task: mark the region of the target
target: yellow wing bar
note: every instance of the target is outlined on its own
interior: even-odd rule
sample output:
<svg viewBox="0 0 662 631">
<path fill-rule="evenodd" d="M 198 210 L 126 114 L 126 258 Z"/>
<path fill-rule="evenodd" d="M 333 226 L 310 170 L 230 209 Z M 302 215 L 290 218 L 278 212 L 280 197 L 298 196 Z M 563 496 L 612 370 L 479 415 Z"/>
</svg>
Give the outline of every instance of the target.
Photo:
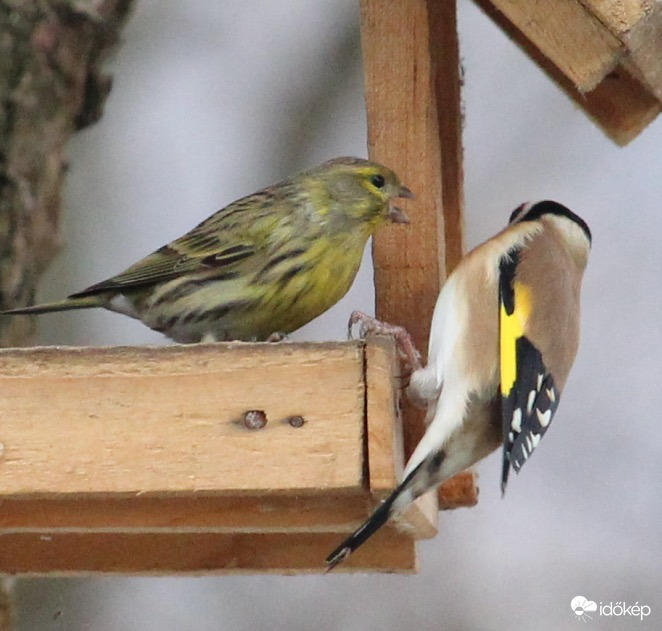
<svg viewBox="0 0 662 631">
<path fill-rule="evenodd" d="M 502 300 L 500 306 L 500 375 L 502 396 L 506 397 L 510 393 L 516 382 L 518 371 L 516 349 L 516 341 L 525 334 L 525 329 L 532 307 L 530 288 L 517 281 L 513 284 L 514 302 L 514 313 L 508 314 Z"/>
</svg>

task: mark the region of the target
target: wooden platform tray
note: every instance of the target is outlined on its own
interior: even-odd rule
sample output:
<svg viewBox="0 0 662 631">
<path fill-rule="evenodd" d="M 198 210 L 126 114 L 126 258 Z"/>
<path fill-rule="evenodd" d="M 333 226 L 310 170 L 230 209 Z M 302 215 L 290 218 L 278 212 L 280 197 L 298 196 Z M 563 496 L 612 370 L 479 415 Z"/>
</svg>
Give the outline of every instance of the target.
<svg viewBox="0 0 662 631">
<path fill-rule="evenodd" d="M 45 348 L 0 350 L 0 571 L 12 573 L 71 573 L 102 572 L 138 573 L 321 572 L 326 555 L 395 485 L 403 463 L 396 353 L 390 338 L 374 338 L 367 341 L 315 344 L 226 344 L 130 348 Z M 415 539 L 436 534 L 436 497 L 426 495 L 396 526 L 389 527 L 348 561 L 345 570 L 415 571 Z M 249 410 L 265 414 L 266 426 L 249 430 L 244 419 Z"/>
</svg>

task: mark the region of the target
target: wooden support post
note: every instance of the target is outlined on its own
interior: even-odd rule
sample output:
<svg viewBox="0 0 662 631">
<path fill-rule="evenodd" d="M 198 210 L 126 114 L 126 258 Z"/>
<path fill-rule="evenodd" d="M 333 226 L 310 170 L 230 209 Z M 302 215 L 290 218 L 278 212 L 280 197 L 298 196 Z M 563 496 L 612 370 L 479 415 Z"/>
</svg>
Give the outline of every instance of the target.
<svg viewBox="0 0 662 631">
<path fill-rule="evenodd" d="M 380 0 L 361 0 L 362 38 L 368 130 L 368 148 L 371 157 L 392 167 L 415 193 L 417 199 L 406 207 L 412 221 L 407 231 L 383 231 L 375 237 L 373 247 L 377 316 L 386 321 L 403 326 L 411 333 L 418 348 L 426 353 L 431 318 L 440 287 L 449 270 L 457 264 L 463 252 L 463 217 L 460 73 L 455 1 L 403 0 L 387 2 Z M 405 449 L 410 454 L 424 431 L 421 412 L 404 402 Z M 453 481 L 454 505 L 473 505 L 477 498 L 472 474 L 463 474 L 460 497 Z"/>
</svg>

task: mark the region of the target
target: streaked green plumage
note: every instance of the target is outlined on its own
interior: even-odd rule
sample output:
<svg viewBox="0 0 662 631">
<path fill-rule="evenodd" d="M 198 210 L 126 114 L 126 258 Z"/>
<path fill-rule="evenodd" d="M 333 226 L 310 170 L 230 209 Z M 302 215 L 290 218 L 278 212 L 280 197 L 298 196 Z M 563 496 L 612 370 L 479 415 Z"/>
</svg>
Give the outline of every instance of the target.
<svg viewBox="0 0 662 631">
<path fill-rule="evenodd" d="M 392 171 L 378 164 L 357 158 L 338 158 L 232 203 L 214 214 L 183 236 L 149 255 L 119 274 L 72 295 L 60 302 L 2 312 L 6 314 L 34 314 L 80 308 L 101 307 L 139 319 L 148 326 L 180 342 L 197 342 L 203 340 L 264 340 L 275 333 L 289 333 L 304 325 L 337 302 L 349 289 L 357 272 L 367 238 L 388 221 L 407 222 L 406 215 L 390 204 L 395 197 L 412 197 Z"/>
</svg>

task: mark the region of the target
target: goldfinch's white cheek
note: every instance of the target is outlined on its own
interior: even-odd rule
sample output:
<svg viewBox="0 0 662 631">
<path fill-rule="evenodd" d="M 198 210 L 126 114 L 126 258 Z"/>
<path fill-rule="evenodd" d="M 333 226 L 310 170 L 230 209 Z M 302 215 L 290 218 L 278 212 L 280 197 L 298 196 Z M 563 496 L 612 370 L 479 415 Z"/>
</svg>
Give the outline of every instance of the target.
<svg viewBox="0 0 662 631">
<path fill-rule="evenodd" d="M 567 217 L 563 216 L 557 216 L 553 215 L 546 218 L 546 220 L 552 222 L 561 233 L 571 248 L 588 248 L 590 245 L 586 235 L 582 229 L 578 224 Z"/>
</svg>

